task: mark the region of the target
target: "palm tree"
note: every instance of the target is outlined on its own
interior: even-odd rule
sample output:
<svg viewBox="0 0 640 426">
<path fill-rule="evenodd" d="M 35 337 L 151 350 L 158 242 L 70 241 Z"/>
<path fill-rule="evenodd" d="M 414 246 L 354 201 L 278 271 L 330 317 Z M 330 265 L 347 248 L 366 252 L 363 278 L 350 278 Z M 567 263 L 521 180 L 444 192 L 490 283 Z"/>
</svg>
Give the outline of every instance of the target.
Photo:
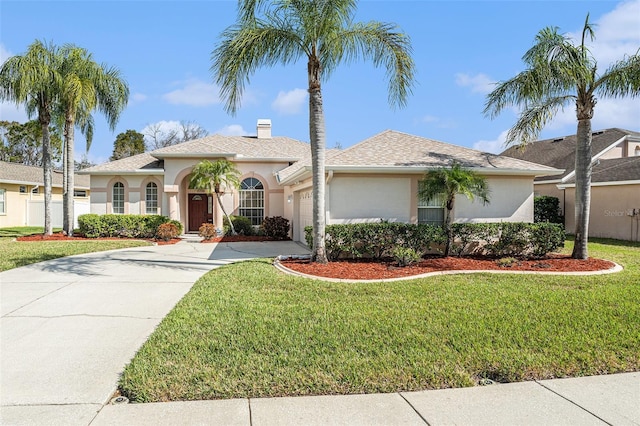
<svg viewBox="0 0 640 426">
<path fill-rule="evenodd" d="M 485 206 L 489 201 L 489 191 L 486 179 L 482 176 L 471 170 L 464 168 L 458 163 L 454 162 L 450 167 L 443 167 L 427 172 L 424 177 L 419 183 L 419 188 L 418 197 L 423 201 L 428 202 L 434 200 L 441 199 L 443 208 L 445 208 L 445 215 L 444 226 L 446 235 L 445 256 L 449 255 L 452 242 L 452 234 L 451 229 L 452 213 L 455 203 L 455 198 L 457 194 L 465 195 L 469 200 L 474 201 L 475 197 L 479 197 Z"/>
<path fill-rule="evenodd" d="M 576 190 L 575 195 L 575 242 L 572 257 L 578 259 L 586 259 L 588 255 L 587 245 L 590 208 L 591 164 L 592 160 L 591 147 L 592 137 L 591 122 L 597 100 L 596 95 L 617 98 L 628 96 L 634 97 L 640 95 L 640 57 L 637 53 L 612 64 L 602 73 L 598 72 L 597 63 L 584 43 L 588 35 L 593 41 L 594 33 L 587 14 L 582 34 L 581 43 L 577 46 L 568 36 L 558 34 L 558 29 L 549 27 L 542 30 L 537 34 L 534 46 L 526 52 L 523 59 L 528 68 L 511 79 L 500 83 L 488 96 L 484 112 L 493 118 L 506 108 L 512 106 L 523 107 L 518 120 L 507 135 L 507 143 L 518 141 L 523 145 L 535 140 L 545 125 L 552 119 L 559 109 L 575 103 L 577 123 L 577 139 L 575 169 Z"/>
<path fill-rule="evenodd" d="M 114 130 L 120 114 L 127 104 L 129 93 L 128 86 L 117 69 L 96 63 L 89 52 L 85 49 L 72 45 L 65 45 L 61 50 L 60 74 L 61 78 L 59 113 L 64 122 L 64 136 L 65 148 L 63 196 L 63 231 L 69 235 L 73 233 L 74 208 L 73 203 L 74 181 L 74 127 L 78 125 L 87 138 L 87 152 L 92 142 L 93 126 L 93 119 L 90 113 L 97 109 L 104 114 L 111 129 Z"/>
<path fill-rule="evenodd" d="M 212 71 L 226 105 L 227 112 L 235 113 L 241 102 L 241 98 L 245 84 L 259 67 L 293 63 L 302 58 L 306 59 L 309 97 L 309 127 L 312 162 L 313 204 L 313 238 L 312 261 L 327 263 L 324 238 L 325 220 L 325 152 L 326 140 L 321 83 L 343 62 L 349 63 L 358 59 L 371 59 L 376 67 L 385 66 L 389 80 L 389 101 L 391 105 L 404 106 L 413 84 L 414 70 L 409 37 L 392 24 L 373 21 L 364 23 L 352 22 L 358 0 L 275 0 L 268 2 L 261 0 L 241 0 L 239 8 L 239 15 L 236 24 L 227 28 L 222 34 L 222 41 L 212 53 Z"/>
<path fill-rule="evenodd" d="M 236 168 L 235 164 L 227 160 L 222 159 L 214 162 L 207 160 L 202 160 L 193 168 L 190 183 L 190 188 L 205 190 L 209 193 L 215 193 L 218 203 L 229 223 L 231 228 L 232 235 L 237 235 L 232 221 L 226 211 L 222 202 L 221 196 L 224 192 L 223 187 L 234 189 L 240 188 L 240 171 Z"/>
<path fill-rule="evenodd" d="M 59 74 L 59 62 L 60 58 L 58 50 L 54 45 L 37 40 L 29 46 L 25 54 L 11 57 L 2 66 L 0 70 L 0 100 L 13 102 L 17 105 L 24 105 L 30 118 L 37 114 L 38 121 L 42 129 L 42 154 L 45 216 L 44 221 L 44 235 L 52 235 L 51 207 L 52 185 L 52 162 L 50 132 L 49 127 L 51 123 L 55 104 L 58 100 Z"/>
</svg>

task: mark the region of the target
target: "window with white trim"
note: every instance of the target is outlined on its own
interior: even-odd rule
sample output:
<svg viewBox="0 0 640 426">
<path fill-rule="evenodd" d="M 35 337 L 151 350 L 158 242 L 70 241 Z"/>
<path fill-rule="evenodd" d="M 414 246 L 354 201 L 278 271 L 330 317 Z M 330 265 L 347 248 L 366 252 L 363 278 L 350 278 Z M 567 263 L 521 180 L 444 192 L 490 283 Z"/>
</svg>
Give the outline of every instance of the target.
<svg viewBox="0 0 640 426">
<path fill-rule="evenodd" d="M 444 206 L 443 208 L 444 195 L 441 194 L 428 201 L 424 201 L 419 198 L 418 201 L 418 224 L 427 224 L 439 226 L 444 224 Z"/>
<path fill-rule="evenodd" d="M 149 182 L 146 186 L 145 192 L 145 196 L 146 214 L 158 214 L 158 190 L 157 185 L 153 182 Z"/>
<path fill-rule="evenodd" d="M 125 193 L 124 186 L 122 182 L 117 182 L 113 185 L 112 194 L 112 208 L 114 214 L 124 214 L 124 198 Z"/>
<path fill-rule="evenodd" d="M 239 215 L 250 219 L 252 225 L 257 226 L 261 225 L 264 219 L 264 187 L 261 181 L 252 177 L 251 178 L 247 178 L 242 181 L 239 193 L 240 202 L 239 209 Z"/>
<path fill-rule="evenodd" d="M 0 215 L 5 215 L 6 213 L 6 190 L 4 189 L 0 189 Z"/>
</svg>

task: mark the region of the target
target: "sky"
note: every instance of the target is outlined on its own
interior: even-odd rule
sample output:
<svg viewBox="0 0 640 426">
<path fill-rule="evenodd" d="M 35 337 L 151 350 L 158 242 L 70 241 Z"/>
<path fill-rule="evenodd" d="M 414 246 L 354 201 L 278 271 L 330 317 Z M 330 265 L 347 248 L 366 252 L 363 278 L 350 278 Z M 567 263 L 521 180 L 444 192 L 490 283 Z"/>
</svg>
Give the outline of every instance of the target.
<svg viewBox="0 0 640 426">
<path fill-rule="evenodd" d="M 640 0 L 624 1 L 532 1 L 360 0 L 355 20 L 392 22 L 411 38 L 416 71 L 416 83 L 405 108 L 393 108 L 388 102 L 386 72 L 369 61 L 341 65 L 322 85 L 326 122 L 327 146 L 346 148 L 387 129 L 400 131 L 484 151 L 498 153 L 503 150 L 506 133 L 517 120 L 517 110 L 509 109 L 493 120 L 482 115 L 486 97 L 498 81 L 510 79 L 526 68 L 521 57 L 533 45 L 536 34 L 545 27 L 558 27 L 561 33 L 579 37 L 588 12 L 597 38 L 588 45 L 602 69 L 640 49 Z M 210 72 L 211 53 L 219 42 L 221 32 L 235 22 L 237 1 L 233 0 L 167 1 L 0 1 L 0 62 L 13 55 L 24 53 L 35 39 L 50 41 L 57 45 L 72 43 L 90 50 L 95 61 L 119 68 L 130 89 L 129 101 L 113 132 L 98 112 L 94 113 L 96 128 L 87 159 L 95 163 L 105 162 L 112 153 L 116 135 L 129 129 L 143 132 L 154 124 L 170 130 L 183 120 L 196 123 L 212 133 L 231 135 L 255 135 L 257 119 L 271 118 L 274 135 L 291 137 L 305 142 L 309 141 L 306 63 L 304 59 L 289 65 L 258 69 L 246 86 L 242 104 L 235 115 L 227 114 Z M 594 130 L 617 127 L 640 132 L 640 98 L 598 99 L 592 124 Z M 541 139 L 576 134 L 575 108 L 569 107 L 559 113 L 540 135 Z M 27 121 L 25 110 L 3 102 L 0 106 L 0 120 Z M 85 152 L 85 139 L 76 131 L 76 155 L 79 160 Z"/>
</svg>

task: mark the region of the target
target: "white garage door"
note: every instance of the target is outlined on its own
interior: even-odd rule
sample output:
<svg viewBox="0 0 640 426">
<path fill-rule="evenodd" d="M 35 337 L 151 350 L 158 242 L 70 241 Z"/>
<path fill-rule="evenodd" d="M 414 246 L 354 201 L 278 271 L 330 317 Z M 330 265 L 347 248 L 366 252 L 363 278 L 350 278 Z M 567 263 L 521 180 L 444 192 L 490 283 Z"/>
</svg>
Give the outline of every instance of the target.
<svg viewBox="0 0 640 426">
<path fill-rule="evenodd" d="M 308 190 L 306 191 L 301 191 L 298 198 L 299 204 L 298 219 L 297 221 L 298 225 L 297 240 L 301 242 L 306 243 L 304 230 L 306 226 L 312 226 L 313 222 L 313 190 Z"/>
</svg>

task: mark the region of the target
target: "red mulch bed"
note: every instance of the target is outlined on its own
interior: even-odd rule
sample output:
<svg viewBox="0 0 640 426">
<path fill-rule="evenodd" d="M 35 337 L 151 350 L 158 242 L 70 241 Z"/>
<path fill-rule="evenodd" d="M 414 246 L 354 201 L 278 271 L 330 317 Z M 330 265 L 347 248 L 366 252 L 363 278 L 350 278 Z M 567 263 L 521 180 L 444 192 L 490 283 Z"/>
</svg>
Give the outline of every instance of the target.
<svg viewBox="0 0 640 426">
<path fill-rule="evenodd" d="M 74 234 L 74 236 L 68 236 L 62 233 L 54 233 L 54 234 L 47 236 L 43 234 L 36 234 L 27 236 L 17 237 L 16 241 L 71 241 L 94 240 L 92 241 L 101 240 L 121 240 L 125 238 L 112 237 L 92 238 L 87 238 L 79 234 Z M 178 238 L 175 238 L 168 241 L 153 239 L 143 239 L 146 241 L 153 242 L 159 245 L 165 245 L 176 244 L 182 240 Z"/>
<path fill-rule="evenodd" d="M 399 267 L 391 260 L 378 261 L 372 260 L 347 260 L 331 262 L 325 265 L 315 263 L 311 263 L 307 260 L 286 259 L 281 261 L 284 266 L 292 270 L 306 274 L 330 278 L 365 280 L 372 280 L 405 277 L 440 271 L 467 270 L 535 271 L 569 272 L 606 270 L 615 267 L 613 263 L 605 260 L 590 258 L 586 260 L 578 260 L 562 255 L 552 255 L 543 259 L 527 260 L 518 260 L 509 266 L 499 266 L 497 259 L 464 257 L 435 257 L 427 258 L 418 264 L 405 267 Z"/>
</svg>

